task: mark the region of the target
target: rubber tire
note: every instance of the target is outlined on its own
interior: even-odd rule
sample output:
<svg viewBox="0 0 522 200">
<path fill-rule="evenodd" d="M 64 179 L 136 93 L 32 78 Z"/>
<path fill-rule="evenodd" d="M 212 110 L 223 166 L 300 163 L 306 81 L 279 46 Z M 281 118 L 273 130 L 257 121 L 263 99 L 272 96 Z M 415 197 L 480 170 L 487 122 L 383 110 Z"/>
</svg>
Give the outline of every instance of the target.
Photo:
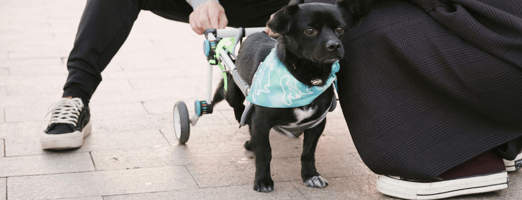
<svg viewBox="0 0 522 200">
<path fill-rule="evenodd" d="M 190 123 L 189 116 L 186 104 L 182 101 L 179 101 L 175 103 L 173 110 L 173 120 L 174 130 L 176 137 L 178 140 L 180 144 L 184 144 L 188 141 L 190 134 Z M 179 118 L 179 123 L 177 126 L 176 114 Z M 179 125 L 179 130 L 178 128 Z"/>
</svg>

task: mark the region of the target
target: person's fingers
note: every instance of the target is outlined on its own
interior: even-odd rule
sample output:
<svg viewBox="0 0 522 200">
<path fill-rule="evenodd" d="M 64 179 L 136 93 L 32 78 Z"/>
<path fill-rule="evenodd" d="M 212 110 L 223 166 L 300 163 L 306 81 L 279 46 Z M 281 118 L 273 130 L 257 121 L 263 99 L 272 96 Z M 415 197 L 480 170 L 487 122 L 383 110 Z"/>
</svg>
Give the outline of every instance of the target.
<svg viewBox="0 0 522 200">
<path fill-rule="evenodd" d="M 266 26 L 264 32 L 268 34 L 270 34 L 271 30 L 268 26 Z"/>
<path fill-rule="evenodd" d="M 213 28 L 214 29 L 221 29 L 225 28 L 228 23 L 228 19 L 227 19 L 223 8 L 220 4 L 215 1 L 209 1 L 199 6 L 190 14 L 189 18 L 189 22 L 193 31 L 200 35 L 207 29 Z"/>
<path fill-rule="evenodd" d="M 268 27 L 268 22 L 265 28 L 265 33 L 266 33 L 271 37 L 276 38 L 280 36 L 280 35 L 274 32 Z M 270 20 L 269 21 L 273 19 L 274 15 L 273 13 L 270 17 Z"/>
<path fill-rule="evenodd" d="M 218 28 L 221 29 L 227 28 L 226 27 L 228 23 L 228 20 L 224 12 L 220 15 L 219 20 L 219 24 Z"/>
<path fill-rule="evenodd" d="M 196 12 L 198 11 L 195 11 L 189 15 L 189 23 L 192 29 L 196 34 L 201 35 L 202 35 L 202 32 L 199 27 L 198 23 L 199 23 L 195 16 L 197 16 L 200 14 Z"/>
<path fill-rule="evenodd" d="M 200 30 L 202 32 L 207 29 L 209 29 L 211 28 L 208 14 L 208 5 L 204 4 L 202 4 L 197 8 L 202 7 L 200 11 L 199 12 L 199 16 L 198 21 L 200 26 L 198 27 Z"/>
<path fill-rule="evenodd" d="M 219 7 L 210 7 L 208 10 L 208 17 L 210 21 L 210 27 L 214 29 L 218 29 L 219 27 L 219 23 L 221 11 L 220 11 Z"/>
</svg>

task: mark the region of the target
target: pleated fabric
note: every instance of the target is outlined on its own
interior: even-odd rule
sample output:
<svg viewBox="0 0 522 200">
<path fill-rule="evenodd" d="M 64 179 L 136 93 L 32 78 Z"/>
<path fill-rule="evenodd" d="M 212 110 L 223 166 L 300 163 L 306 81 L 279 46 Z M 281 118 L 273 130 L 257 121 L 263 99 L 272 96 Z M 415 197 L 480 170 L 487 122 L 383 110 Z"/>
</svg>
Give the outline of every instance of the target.
<svg viewBox="0 0 522 200">
<path fill-rule="evenodd" d="M 371 13 L 355 28 L 347 32 L 343 42 L 346 52 L 338 77 L 340 104 L 355 145 L 364 163 L 375 173 L 399 176 L 423 180 L 428 180 L 473 157 L 511 140 L 522 137 L 522 0 L 412 0 L 408 1 L 386 0 L 374 3 Z"/>
</svg>

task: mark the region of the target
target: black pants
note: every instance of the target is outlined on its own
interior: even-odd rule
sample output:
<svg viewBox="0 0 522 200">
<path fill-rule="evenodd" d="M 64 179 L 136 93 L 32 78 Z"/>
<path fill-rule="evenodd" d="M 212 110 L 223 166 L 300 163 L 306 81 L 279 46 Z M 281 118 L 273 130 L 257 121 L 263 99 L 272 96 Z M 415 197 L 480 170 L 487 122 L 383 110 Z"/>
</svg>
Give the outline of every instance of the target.
<svg viewBox="0 0 522 200">
<path fill-rule="evenodd" d="M 173 20 L 184 22 L 188 22 L 189 15 L 193 10 L 191 6 L 184 0 L 88 0 L 82 17 L 80 23 L 73 48 L 69 56 L 67 64 L 69 74 L 64 89 L 63 97 L 71 96 L 75 97 L 79 97 L 87 104 L 101 81 L 102 80 L 101 73 L 123 44 L 130 32 L 134 22 L 137 18 L 140 10 L 149 10 L 163 17 Z M 246 0 L 221 0 L 220 3 L 224 8 L 229 22 L 228 25 L 234 27 L 261 27 L 265 25 L 271 14 L 275 12 L 282 7 L 288 4 L 288 0 L 244 1 Z"/>
</svg>

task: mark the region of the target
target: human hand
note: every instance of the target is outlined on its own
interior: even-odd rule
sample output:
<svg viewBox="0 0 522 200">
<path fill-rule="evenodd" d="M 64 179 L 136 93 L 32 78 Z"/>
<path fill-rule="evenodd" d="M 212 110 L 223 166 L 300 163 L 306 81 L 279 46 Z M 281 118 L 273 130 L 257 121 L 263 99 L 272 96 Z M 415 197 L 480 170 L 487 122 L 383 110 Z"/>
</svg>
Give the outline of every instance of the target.
<svg viewBox="0 0 522 200">
<path fill-rule="evenodd" d="M 194 32 L 199 35 L 202 35 L 205 30 L 210 28 L 215 29 L 224 29 L 228 23 L 228 19 L 226 17 L 224 9 L 218 2 L 211 0 L 197 7 L 189 16 L 189 22 Z"/>
<path fill-rule="evenodd" d="M 275 38 L 279 37 L 281 35 L 274 32 L 268 27 L 268 22 L 265 28 L 265 31 L 264 32 L 268 34 L 270 37 Z M 274 14 L 272 14 L 269 21 L 273 19 L 272 18 L 274 17 Z"/>
</svg>

